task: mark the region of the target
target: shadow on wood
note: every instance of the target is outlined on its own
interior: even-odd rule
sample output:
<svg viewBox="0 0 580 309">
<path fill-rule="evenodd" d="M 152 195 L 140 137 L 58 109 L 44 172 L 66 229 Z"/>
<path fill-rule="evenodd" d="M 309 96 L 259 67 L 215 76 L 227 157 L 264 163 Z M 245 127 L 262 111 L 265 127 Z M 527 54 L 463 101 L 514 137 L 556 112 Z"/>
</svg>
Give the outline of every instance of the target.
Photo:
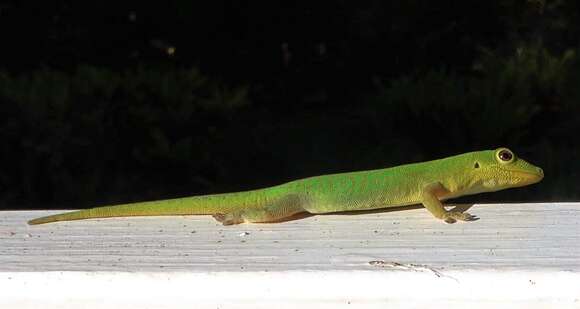
<svg viewBox="0 0 580 309">
<path fill-rule="evenodd" d="M 298 220 L 314 216 L 341 215 L 349 215 L 347 216 L 381 213 L 386 213 L 400 211 L 418 209 L 425 208 L 421 205 L 417 204 L 417 205 L 404 206 L 384 208 L 375 209 L 367 210 L 362 210 L 344 211 L 322 214 L 313 214 L 305 212 L 296 214 L 292 216 L 284 218 L 279 220 L 268 222 L 266 223 L 278 223 L 290 221 Z M 460 204 L 462 205 L 457 205 L 449 210 L 453 211 L 465 212 L 475 204 Z"/>
</svg>

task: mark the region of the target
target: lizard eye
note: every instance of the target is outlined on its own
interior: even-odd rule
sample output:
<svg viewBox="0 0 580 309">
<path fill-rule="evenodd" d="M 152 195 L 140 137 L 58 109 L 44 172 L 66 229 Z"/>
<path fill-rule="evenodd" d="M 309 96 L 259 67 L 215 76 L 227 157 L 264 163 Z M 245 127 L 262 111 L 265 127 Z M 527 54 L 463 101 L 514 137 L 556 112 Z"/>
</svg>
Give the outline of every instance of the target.
<svg viewBox="0 0 580 309">
<path fill-rule="evenodd" d="M 511 161 L 514 159 L 514 155 L 513 154 L 510 150 L 506 149 L 501 149 L 501 150 L 497 152 L 497 156 L 499 159 L 501 161 L 506 163 Z"/>
<path fill-rule="evenodd" d="M 474 168 L 476 169 L 480 167 L 479 163 L 477 162 L 474 163 Z"/>
</svg>

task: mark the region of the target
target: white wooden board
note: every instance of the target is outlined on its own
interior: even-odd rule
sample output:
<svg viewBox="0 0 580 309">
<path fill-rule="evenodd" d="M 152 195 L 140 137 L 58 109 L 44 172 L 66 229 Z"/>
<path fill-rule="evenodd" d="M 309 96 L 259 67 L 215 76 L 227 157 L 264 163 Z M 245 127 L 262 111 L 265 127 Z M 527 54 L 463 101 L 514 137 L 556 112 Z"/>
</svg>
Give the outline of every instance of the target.
<svg viewBox="0 0 580 309">
<path fill-rule="evenodd" d="M 432 308 L 433 304 L 454 308 L 477 307 L 580 308 L 580 203 L 545 203 L 541 204 L 501 204 L 475 205 L 468 211 L 480 217 L 478 221 L 449 225 L 436 221 L 424 208 L 381 213 L 313 216 L 297 220 L 274 224 L 222 226 L 208 216 L 142 217 L 100 219 L 33 226 L 26 225 L 26 220 L 57 212 L 53 211 L 0 211 L 0 308 L 273 308 L 336 308 L 354 305 L 367 308 L 383 308 L 387 305 L 412 308 Z"/>
</svg>

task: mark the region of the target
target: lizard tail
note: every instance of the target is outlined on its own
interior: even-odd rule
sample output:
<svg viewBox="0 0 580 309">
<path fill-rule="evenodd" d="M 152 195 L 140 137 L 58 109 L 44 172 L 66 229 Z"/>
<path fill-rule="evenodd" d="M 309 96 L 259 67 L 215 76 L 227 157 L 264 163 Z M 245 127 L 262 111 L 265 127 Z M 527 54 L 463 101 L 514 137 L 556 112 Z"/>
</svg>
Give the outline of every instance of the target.
<svg viewBox="0 0 580 309">
<path fill-rule="evenodd" d="M 42 217 L 28 221 L 28 224 L 35 225 L 60 221 L 69 221 L 96 218 L 140 216 L 186 215 L 196 215 L 226 213 L 236 210 L 245 209 L 260 208 L 271 202 L 280 196 L 280 192 L 276 190 L 263 189 L 258 190 L 242 192 L 197 196 L 155 201 L 144 202 L 97 207 L 89 209 L 75 211 Z"/>
</svg>

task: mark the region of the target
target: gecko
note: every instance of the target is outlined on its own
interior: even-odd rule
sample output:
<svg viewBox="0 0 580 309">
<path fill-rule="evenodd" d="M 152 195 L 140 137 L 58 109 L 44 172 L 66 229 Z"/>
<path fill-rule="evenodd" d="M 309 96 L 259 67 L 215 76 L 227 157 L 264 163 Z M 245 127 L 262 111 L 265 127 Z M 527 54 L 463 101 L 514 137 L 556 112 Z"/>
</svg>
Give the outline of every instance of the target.
<svg viewBox="0 0 580 309">
<path fill-rule="evenodd" d="M 544 176 L 543 170 L 518 157 L 510 150 L 504 147 L 493 150 L 475 151 L 435 160 L 380 169 L 331 174 L 311 177 L 292 181 L 270 187 L 247 191 L 195 196 L 98 207 L 52 215 L 31 220 L 27 223 L 34 225 L 52 222 L 111 217 L 177 215 L 211 215 L 224 225 L 283 221 L 300 213 L 321 214 L 338 212 L 359 211 L 421 204 L 436 218 L 446 223 L 454 223 L 459 220 L 464 221 L 472 221 L 478 218 L 468 213 L 445 209 L 442 201 L 462 196 L 486 192 L 490 192 L 533 184 L 542 180 Z"/>
</svg>

